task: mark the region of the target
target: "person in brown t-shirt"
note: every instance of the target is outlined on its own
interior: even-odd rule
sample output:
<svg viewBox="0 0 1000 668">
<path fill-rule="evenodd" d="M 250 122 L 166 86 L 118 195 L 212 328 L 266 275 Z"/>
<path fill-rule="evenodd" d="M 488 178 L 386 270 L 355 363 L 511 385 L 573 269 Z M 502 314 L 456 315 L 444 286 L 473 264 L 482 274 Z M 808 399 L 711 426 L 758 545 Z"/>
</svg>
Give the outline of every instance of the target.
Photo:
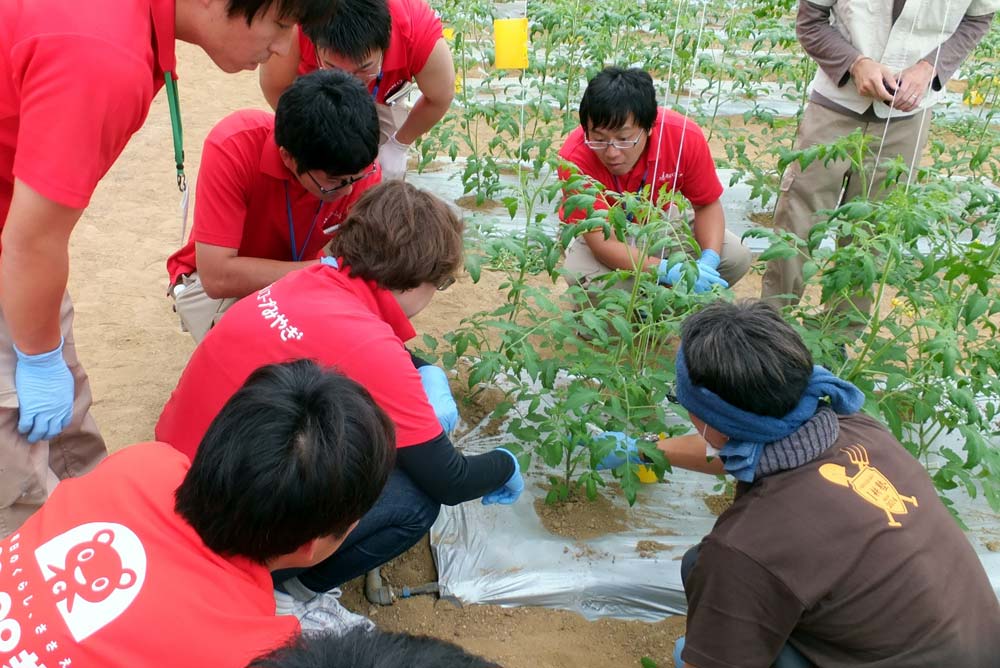
<svg viewBox="0 0 1000 668">
<path fill-rule="evenodd" d="M 771 306 L 759 301 L 739 304 L 714 303 L 685 321 L 677 361 L 677 399 L 738 484 L 734 505 L 719 517 L 710 534 L 685 557 L 684 575 L 688 604 L 687 634 L 679 656 L 687 668 L 750 668 L 780 665 L 835 667 L 941 667 L 984 668 L 1000 666 L 1000 605 L 977 555 L 939 498 L 925 470 L 879 422 L 858 412 L 865 398 L 853 385 L 814 365 L 800 337 Z"/>
</svg>

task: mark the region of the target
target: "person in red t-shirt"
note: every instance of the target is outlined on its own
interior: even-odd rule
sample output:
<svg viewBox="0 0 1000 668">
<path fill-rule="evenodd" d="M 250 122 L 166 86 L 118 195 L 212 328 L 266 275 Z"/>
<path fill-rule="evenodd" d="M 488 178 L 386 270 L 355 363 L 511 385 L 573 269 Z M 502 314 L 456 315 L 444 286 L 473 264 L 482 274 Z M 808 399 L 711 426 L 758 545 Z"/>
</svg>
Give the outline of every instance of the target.
<svg viewBox="0 0 1000 668">
<path fill-rule="evenodd" d="M 2 231 L 0 265 L 0 501 L 0 536 L 9 534 L 42 504 L 57 480 L 85 472 L 107 454 L 103 440 L 89 413 L 91 394 L 87 377 L 77 358 L 72 333 L 73 308 L 66 292 L 69 237 L 98 183 L 144 121 L 154 95 L 176 71 L 175 39 L 199 45 L 223 71 L 253 69 L 272 54 L 288 50 L 295 23 L 321 20 L 330 10 L 330 0 L 92 0 L 83 5 L 75 0 L 0 0 L 0 227 Z"/>
<path fill-rule="evenodd" d="M 693 233 L 701 252 L 697 262 L 696 293 L 708 290 L 715 285 L 730 287 L 749 270 L 751 255 L 738 237 L 726 230 L 723 207 L 719 199 L 723 191 L 710 151 L 700 128 L 689 118 L 664 108 L 657 108 L 654 84 L 650 75 L 641 69 L 608 67 L 591 79 L 580 103 L 580 127 L 569 135 L 558 155 L 580 173 L 616 193 L 639 193 L 648 186 L 654 203 L 676 191 L 693 205 Z M 604 236 L 600 228 L 579 235 L 566 252 L 567 279 L 589 290 L 595 279 L 615 270 L 647 269 L 657 273 L 660 284 L 672 285 L 680 280 L 684 264 L 667 265 L 666 257 L 672 252 L 668 247 L 661 256 L 644 255 L 635 245 Z M 559 212 L 564 223 L 575 223 L 588 218 L 584 210 L 565 211 L 565 205 Z M 593 208 L 606 209 L 615 204 L 609 195 L 600 194 Z M 565 167 L 559 169 L 561 179 L 569 178 L 573 170 Z M 615 285 L 630 290 L 630 282 L 618 281 Z M 567 197 L 575 193 L 567 188 Z"/>
<path fill-rule="evenodd" d="M 88 668 L 131 666 L 242 668 L 255 657 L 299 635 L 300 623 L 276 605 L 270 572 L 285 568 L 311 566 L 332 554 L 380 495 L 394 462 L 392 422 L 358 383 L 306 360 L 259 368 L 232 396 L 209 427 L 193 462 L 166 443 L 141 443 L 113 454 L 87 475 L 61 483 L 48 502 L 15 533 L 0 543 L 0 665 Z M 344 610 L 329 607 L 300 612 L 302 630 L 346 631 L 363 621 Z"/>
<path fill-rule="evenodd" d="M 172 294 L 181 323 L 197 343 L 235 301 L 265 286 L 289 272 L 319 262 L 316 257 L 362 193 L 380 181 L 379 168 L 374 162 L 378 148 L 378 121 L 375 108 L 365 89 L 355 78 L 339 71 L 319 71 L 301 77 L 283 94 L 275 115 L 255 110 L 240 110 L 222 120 L 209 134 L 205 142 L 197 184 L 197 201 L 194 223 L 188 243 L 166 260 Z"/>
<path fill-rule="evenodd" d="M 400 181 L 390 181 L 365 192 L 329 245 L 331 254 L 322 263 L 292 273 L 236 303 L 195 350 L 155 427 L 156 439 L 170 443 L 186 454 L 193 454 L 217 411 L 252 370 L 267 363 L 291 359 L 312 359 L 334 367 L 366 388 L 392 419 L 396 429 L 397 465 L 382 497 L 335 555 L 312 569 L 275 575 L 279 587 L 299 600 L 324 600 L 320 594 L 383 564 L 415 544 L 434 523 L 441 503 L 451 505 L 482 497 L 484 503 L 515 503 L 524 486 L 516 457 L 504 449 L 467 457 L 453 447 L 447 435 L 458 416 L 444 371 L 411 356 L 403 343 L 416 335 L 409 319 L 423 309 L 437 292 L 449 286 L 462 262 L 462 223 L 443 200 Z"/>
<path fill-rule="evenodd" d="M 436 125 L 448 111 L 455 92 L 455 74 L 451 51 L 443 36 L 442 25 L 437 13 L 423 0 L 338 0 L 334 13 L 325 24 L 315 24 L 299 32 L 299 38 L 288 54 L 272 60 L 260 72 L 261 89 L 273 108 L 282 93 L 297 76 L 321 68 L 336 68 L 353 74 L 367 85 L 377 105 L 381 128 L 379 159 L 386 179 L 404 178 L 409 145 Z M 414 79 L 421 95 L 408 113 L 401 102 L 411 85 Z"/>
</svg>

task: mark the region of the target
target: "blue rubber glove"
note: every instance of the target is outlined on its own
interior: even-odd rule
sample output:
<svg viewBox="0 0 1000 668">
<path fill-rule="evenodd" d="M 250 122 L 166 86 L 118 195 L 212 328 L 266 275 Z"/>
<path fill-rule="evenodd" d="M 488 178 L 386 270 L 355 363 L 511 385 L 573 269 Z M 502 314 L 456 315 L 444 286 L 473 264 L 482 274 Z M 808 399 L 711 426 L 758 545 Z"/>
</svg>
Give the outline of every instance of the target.
<svg viewBox="0 0 1000 668">
<path fill-rule="evenodd" d="M 613 438 L 617 443 L 614 449 L 601 460 L 597 466 L 597 470 L 604 470 L 615 469 L 624 464 L 626 459 L 634 464 L 640 464 L 641 460 L 635 438 L 629 437 L 621 432 L 603 432 L 597 436 L 595 440 L 601 440 Z"/>
<path fill-rule="evenodd" d="M 337 269 L 339 268 L 339 264 L 336 258 L 331 256 L 323 256 L 320 260 L 321 264 Z"/>
<path fill-rule="evenodd" d="M 498 448 L 497 451 L 504 452 L 510 456 L 514 462 L 514 472 L 503 486 L 494 491 L 487 494 L 482 497 L 481 501 L 483 505 L 490 505 L 495 503 L 503 505 L 511 505 L 517 501 L 524 489 L 524 481 L 520 471 L 519 463 L 514 454 L 503 448 Z"/>
<path fill-rule="evenodd" d="M 449 433 L 456 427 L 459 416 L 457 406 L 454 400 L 446 374 L 441 368 L 433 365 L 426 365 L 418 368 L 425 393 L 445 433 Z"/>
<path fill-rule="evenodd" d="M 720 256 L 714 250 L 708 249 L 703 251 L 701 256 L 696 263 L 699 272 L 694 287 L 694 293 L 708 292 L 715 284 L 728 289 L 729 285 L 718 272 L 717 268 L 721 260 Z M 677 263 L 670 267 L 667 266 L 667 259 L 663 258 L 660 263 L 658 274 L 658 281 L 665 285 L 675 285 L 681 281 L 683 274 L 683 263 Z"/>
<path fill-rule="evenodd" d="M 18 431 L 26 436 L 29 443 L 50 439 L 58 435 L 71 422 L 74 397 L 74 379 L 63 357 L 64 340 L 62 338 L 58 347 L 51 351 L 35 355 L 26 355 L 14 346 L 17 359 L 15 374 L 15 385 L 20 408 L 19 412 Z"/>
</svg>

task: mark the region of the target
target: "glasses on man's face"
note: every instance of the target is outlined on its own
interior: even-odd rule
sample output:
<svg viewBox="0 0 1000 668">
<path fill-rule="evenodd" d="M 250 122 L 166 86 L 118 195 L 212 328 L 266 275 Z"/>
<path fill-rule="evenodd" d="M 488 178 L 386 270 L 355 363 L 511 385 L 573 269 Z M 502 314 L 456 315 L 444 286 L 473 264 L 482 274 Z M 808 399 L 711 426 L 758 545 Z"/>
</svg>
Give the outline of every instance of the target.
<svg viewBox="0 0 1000 668">
<path fill-rule="evenodd" d="M 626 150 L 635 147 L 641 139 L 643 131 L 641 129 L 639 133 L 633 140 L 593 141 L 585 138 L 584 142 L 588 147 L 595 151 L 602 151 L 612 146 L 617 149 L 622 150 Z"/>
<path fill-rule="evenodd" d="M 367 83 L 377 78 L 381 70 L 384 58 L 384 53 L 380 53 L 377 61 L 373 61 L 355 69 L 351 70 L 344 69 L 345 72 Z M 341 69 L 331 63 L 327 62 L 322 58 L 317 58 L 319 69 Z"/>
<path fill-rule="evenodd" d="M 337 185 L 330 187 L 323 187 L 310 172 L 306 172 L 309 177 L 315 185 L 321 195 L 329 195 L 342 189 L 352 185 L 364 179 L 373 174 L 376 170 L 374 164 L 368 171 L 361 175 L 344 179 Z"/>
<path fill-rule="evenodd" d="M 437 291 L 445 291 L 456 282 L 456 278 L 453 276 L 448 276 L 439 283 L 436 287 Z"/>
</svg>

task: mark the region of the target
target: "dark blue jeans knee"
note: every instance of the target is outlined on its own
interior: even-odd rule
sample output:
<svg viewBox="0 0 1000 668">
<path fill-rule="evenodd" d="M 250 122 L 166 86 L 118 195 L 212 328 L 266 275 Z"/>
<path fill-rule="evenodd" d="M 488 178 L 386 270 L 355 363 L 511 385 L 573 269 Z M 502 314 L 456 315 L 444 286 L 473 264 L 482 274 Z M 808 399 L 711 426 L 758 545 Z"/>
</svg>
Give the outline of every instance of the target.
<svg viewBox="0 0 1000 668">
<path fill-rule="evenodd" d="M 279 583 L 296 576 L 301 584 L 315 592 L 329 591 L 397 557 L 418 542 L 430 529 L 438 515 L 440 504 L 430 498 L 401 469 L 397 468 L 391 472 L 388 482 L 377 502 L 361 519 L 359 523 L 336 552 L 324 561 L 308 569 L 289 569 L 274 573 L 274 582 Z"/>
</svg>

